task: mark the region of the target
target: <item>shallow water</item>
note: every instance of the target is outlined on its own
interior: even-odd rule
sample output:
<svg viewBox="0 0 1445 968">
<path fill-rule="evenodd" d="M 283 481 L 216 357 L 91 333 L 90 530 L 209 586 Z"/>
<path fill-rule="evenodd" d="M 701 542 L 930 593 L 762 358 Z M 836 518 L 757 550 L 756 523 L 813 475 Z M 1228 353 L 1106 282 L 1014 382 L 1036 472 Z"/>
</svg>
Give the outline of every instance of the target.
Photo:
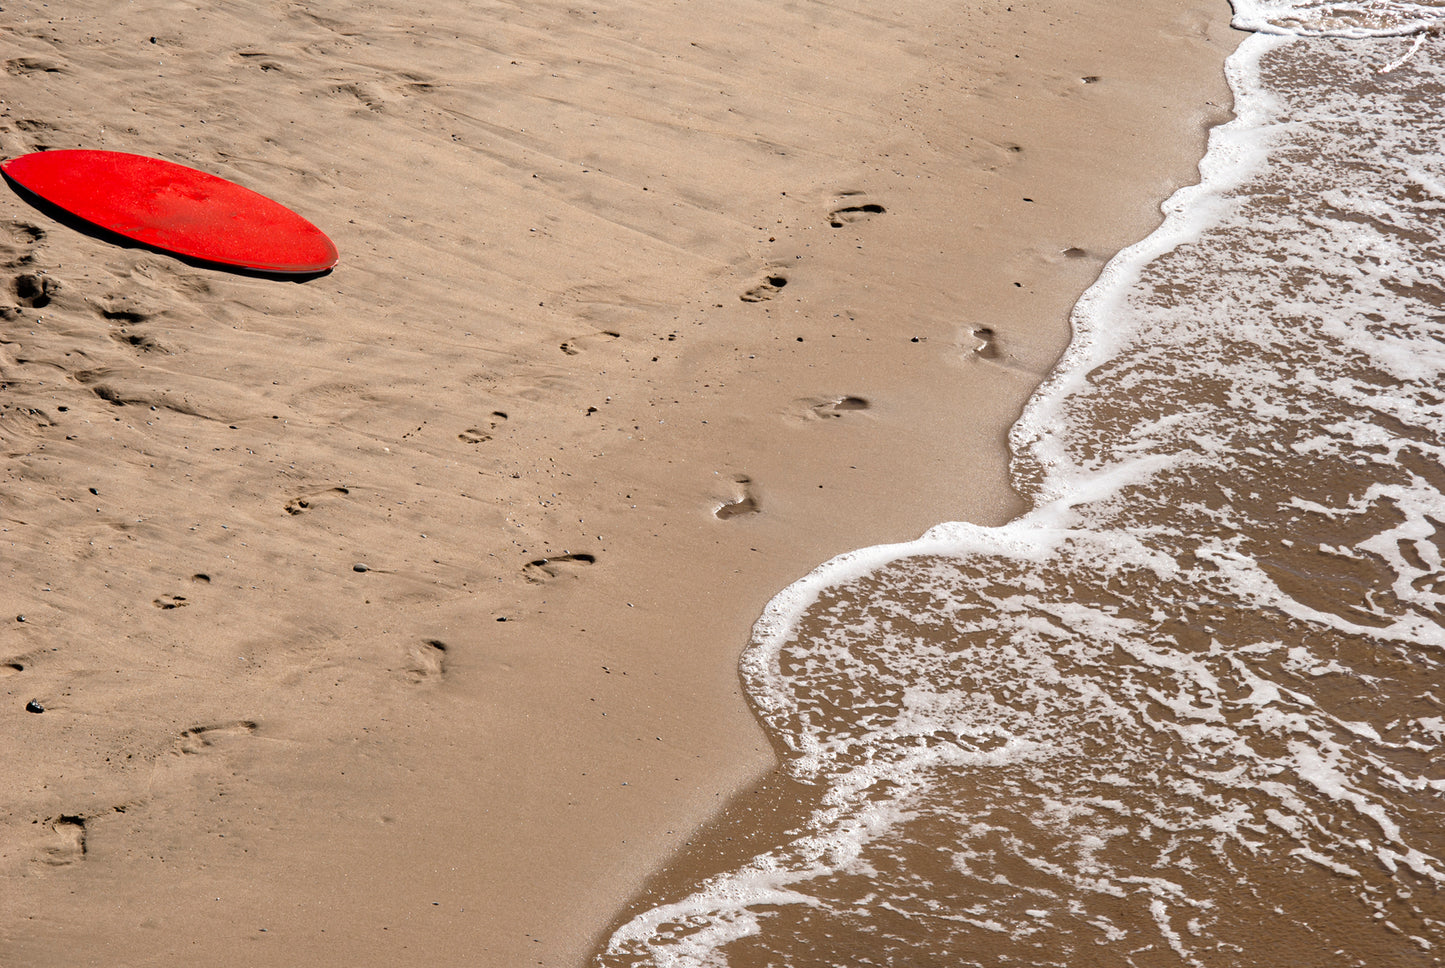
<svg viewBox="0 0 1445 968">
<path fill-rule="evenodd" d="M 742 669 L 756 710 L 786 755 L 784 770 L 818 796 L 806 825 L 755 857 L 621 926 L 599 959 L 609 965 L 1027 964 L 1032 965 L 1432 965 L 1445 959 L 1445 237 L 1445 37 L 1418 30 L 1445 13 L 1439 6 L 1281 3 L 1236 9 L 1236 22 L 1259 30 L 1229 62 L 1238 120 L 1214 132 L 1199 185 L 1174 196 L 1161 230 L 1116 258 L 1077 307 L 1071 348 L 1013 431 L 1016 483 L 1035 509 L 1002 529 L 943 524 L 915 542 L 845 554 L 780 594 L 758 625 Z"/>
</svg>

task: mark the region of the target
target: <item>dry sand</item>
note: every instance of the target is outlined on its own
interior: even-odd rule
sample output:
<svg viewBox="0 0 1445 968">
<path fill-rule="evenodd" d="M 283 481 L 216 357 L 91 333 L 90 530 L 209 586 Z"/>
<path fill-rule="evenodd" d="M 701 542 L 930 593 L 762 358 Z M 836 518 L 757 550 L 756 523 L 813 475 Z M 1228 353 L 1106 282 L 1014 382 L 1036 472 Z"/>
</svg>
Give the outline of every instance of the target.
<svg viewBox="0 0 1445 968">
<path fill-rule="evenodd" d="M 12 195 L 0 202 L 0 447 L 0 691 L 6 750 L 0 775 L 0 963 L 9 965 L 578 964 L 655 870 L 774 760 L 740 693 L 735 666 L 750 624 L 773 593 L 833 553 L 912 536 L 944 518 L 999 523 L 1020 509 L 1006 477 L 1005 430 L 1067 340 L 1066 312 L 1109 255 L 1156 225 L 1161 197 L 1193 177 L 1207 126 L 1227 114 L 1221 61 L 1235 43 L 1224 4 L 1190 0 L 895 4 L 658 0 L 590 5 L 439 2 L 209 3 L 17 0 L 5 5 L 0 155 L 76 146 L 154 154 L 237 180 L 298 210 L 333 236 L 343 256 L 334 273 L 300 284 L 238 276 L 103 242 L 54 223 Z"/>
</svg>

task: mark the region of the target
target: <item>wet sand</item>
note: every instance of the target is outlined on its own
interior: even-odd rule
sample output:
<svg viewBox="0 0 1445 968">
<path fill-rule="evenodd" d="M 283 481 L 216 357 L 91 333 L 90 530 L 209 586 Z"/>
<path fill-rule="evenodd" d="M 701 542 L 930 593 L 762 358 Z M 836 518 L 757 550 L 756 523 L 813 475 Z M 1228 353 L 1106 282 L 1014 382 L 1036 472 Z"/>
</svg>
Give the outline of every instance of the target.
<svg viewBox="0 0 1445 968">
<path fill-rule="evenodd" d="M 83 146 L 158 155 L 233 179 L 290 205 L 332 235 L 343 257 L 332 274 L 300 284 L 238 276 L 99 241 L 53 222 L 11 194 L 0 217 L 7 294 L 0 302 L 0 573 L 9 591 L 0 632 L 0 682 L 9 751 L 0 770 L 0 962 L 38 964 L 413 962 L 578 965 L 659 868 L 712 863 L 679 850 L 775 762 L 738 689 L 736 663 L 750 626 L 771 594 L 836 552 L 913 535 L 947 517 L 999 524 L 1020 509 L 1006 477 L 1006 429 L 1068 339 L 1067 311 L 1110 255 L 1157 225 L 1159 200 L 1193 177 L 1208 125 L 1228 116 L 1221 62 L 1236 43 L 1223 4 L 1101 3 L 971 10 L 920 1 L 884 17 L 863 6 L 635 3 L 605 7 L 365 4 L 196 10 L 76 1 L 63 13 L 33 2 L 7 5 L 2 154 Z"/>
</svg>

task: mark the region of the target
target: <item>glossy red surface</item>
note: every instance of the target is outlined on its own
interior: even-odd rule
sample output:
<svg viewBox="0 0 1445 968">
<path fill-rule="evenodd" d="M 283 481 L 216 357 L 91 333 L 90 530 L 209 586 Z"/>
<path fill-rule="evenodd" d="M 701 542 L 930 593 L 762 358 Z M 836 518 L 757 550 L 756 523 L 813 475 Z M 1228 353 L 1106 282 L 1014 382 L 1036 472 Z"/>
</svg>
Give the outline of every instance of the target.
<svg viewBox="0 0 1445 968">
<path fill-rule="evenodd" d="M 329 238 L 305 218 L 269 198 L 214 175 L 152 157 L 103 150 L 53 150 L 25 155 L 0 164 L 6 176 L 30 193 L 94 225 L 143 244 L 176 254 L 229 266 L 276 273 L 297 274 L 321 272 L 337 264 L 338 251 Z"/>
</svg>

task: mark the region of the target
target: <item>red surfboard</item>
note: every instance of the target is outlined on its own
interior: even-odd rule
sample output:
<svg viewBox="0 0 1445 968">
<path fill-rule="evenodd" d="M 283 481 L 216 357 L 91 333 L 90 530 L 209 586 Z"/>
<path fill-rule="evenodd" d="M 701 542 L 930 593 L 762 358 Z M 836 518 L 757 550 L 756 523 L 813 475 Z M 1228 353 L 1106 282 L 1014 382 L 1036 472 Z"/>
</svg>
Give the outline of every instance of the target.
<svg viewBox="0 0 1445 968">
<path fill-rule="evenodd" d="M 156 249 L 220 265 L 277 274 L 315 274 L 332 268 L 338 260 L 338 251 L 329 238 L 306 219 L 271 199 L 220 177 L 156 158 L 105 150 L 53 150 L 28 154 L 0 164 L 0 169 L 12 182 L 42 200 L 103 229 Z"/>
</svg>

